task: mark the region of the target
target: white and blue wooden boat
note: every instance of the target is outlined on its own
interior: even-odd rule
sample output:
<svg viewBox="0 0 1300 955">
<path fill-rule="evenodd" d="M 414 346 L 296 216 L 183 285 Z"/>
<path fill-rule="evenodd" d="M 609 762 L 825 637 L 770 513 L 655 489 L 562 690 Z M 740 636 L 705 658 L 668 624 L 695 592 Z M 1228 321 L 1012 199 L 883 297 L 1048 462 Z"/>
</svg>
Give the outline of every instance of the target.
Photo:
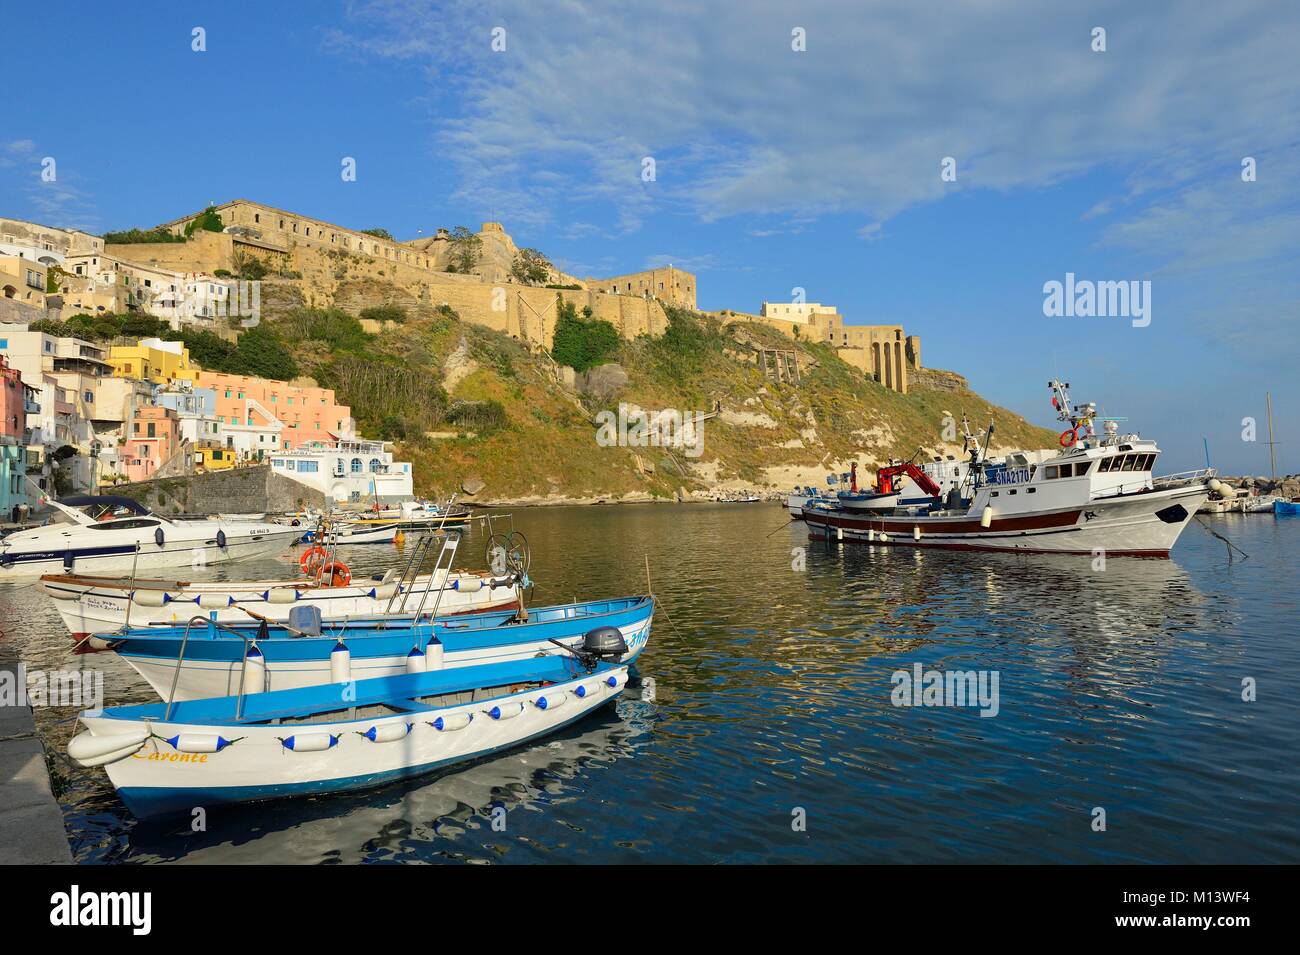
<svg viewBox="0 0 1300 955">
<path fill-rule="evenodd" d="M 538 739 L 582 718 L 616 698 L 628 681 L 627 665 L 610 663 L 603 653 L 552 656 L 297 689 L 179 702 L 116 707 L 79 716 L 86 729 L 70 741 L 68 754 L 85 767 L 102 766 L 132 814 L 144 818 L 223 804 L 342 792 L 372 787 L 482 757 Z"/>
<path fill-rule="evenodd" d="M 1274 512 L 1276 516 L 1295 516 L 1300 515 L 1300 501 L 1290 501 L 1283 499 L 1279 499 L 1274 502 Z"/>
<path fill-rule="evenodd" d="M 633 661 L 647 645 L 655 606 L 651 596 L 636 596 L 528 609 L 526 622 L 519 622 L 516 610 L 471 614 L 415 624 L 411 618 L 374 617 L 321 626 L 315 634 L 277 622 L 217 623 L 198 616 L 188 624 L 131 628 L 103 640 L 113 650 L 145 678 L 163 699 L 189 700 L 234 694 L 239 690 L 245 639 L 255 639 L 255 656 L 265 675 L 257 690 L 293 689 L 355 679 L 395 676 L 417 670 L 451 669 L 563 653 L 551 640 L 570 645 L 580 643 L 587 632 L 599 626 L 616 627 L 629 647 L 624 663 Z"/>
</svg>

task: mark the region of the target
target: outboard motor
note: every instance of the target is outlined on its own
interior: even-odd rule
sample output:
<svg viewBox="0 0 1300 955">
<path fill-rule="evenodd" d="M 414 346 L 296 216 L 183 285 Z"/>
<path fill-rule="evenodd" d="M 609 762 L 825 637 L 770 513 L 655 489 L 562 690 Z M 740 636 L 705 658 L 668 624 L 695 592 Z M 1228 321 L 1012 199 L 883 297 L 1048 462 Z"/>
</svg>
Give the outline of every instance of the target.
<svg viewBox="0 0 1300 955">
<path fill-rule="evenodd" d="M 584 636 L 581 651 L 599 661 L 618 662 L 628 651 L 628 647 L 620 630 L 612 626 L 602 626 L 587 632 Z"/>
</svg>

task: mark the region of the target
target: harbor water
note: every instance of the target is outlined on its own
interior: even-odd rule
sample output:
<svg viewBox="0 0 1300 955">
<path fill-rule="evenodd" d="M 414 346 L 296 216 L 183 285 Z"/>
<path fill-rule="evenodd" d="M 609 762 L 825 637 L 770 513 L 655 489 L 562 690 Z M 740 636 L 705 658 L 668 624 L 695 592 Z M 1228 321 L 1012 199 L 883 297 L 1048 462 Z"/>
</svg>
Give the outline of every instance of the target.
<svg viewBox="0 0 1300 955">
<path fill-rule="evenodd" d="M 36 724 L 54 755 L 50 771 L 76 860 L 86 863 L 610 862 L 615 863 L 876 862 L 1300 862 L 1295 741 L 1300 735 L 1299 519 L 1236 515 L 1205 519 L 1250 556 L 1230 561 L 1224 544 L 1193 523 L 1167 560 L 999 555 L 816 543 L 773 504 L 537 508 L 514 512 L 515 525 L 531 542 L 535 605 L 644 592 L 648 555 L 653 592 L 661 599 L 651 642 L 623 699 L 558 736 L 466 767 L 368 792 L 212 810 L 198 833 L 188 819 L 140 824 L 123 808 L 102 770 L 77 768 L 61 752 L 76 729 L 71 708 L 38 707 Z M 112 654 L 70 655 L 71 639 L 50 600 L 30 585 L 0 584 L 0 639 L 32 670 L 102 669 L 107 704 L 152 700 L 148 685 Z M 996 690 L 995 705 L 922 705 L 897 684 L 920 673 L 974 673 Z M 381 572 L 401 560 L 401 548 L 370 544 L 343 554 L 355 574 Z M 298 564 L 285 558 L 213 568 L 206 575 L 238 579 L 294 575 Z M 484 567 L 485 532 L 475 526 L 462 549 L 468 567 Z"/>
</svg>

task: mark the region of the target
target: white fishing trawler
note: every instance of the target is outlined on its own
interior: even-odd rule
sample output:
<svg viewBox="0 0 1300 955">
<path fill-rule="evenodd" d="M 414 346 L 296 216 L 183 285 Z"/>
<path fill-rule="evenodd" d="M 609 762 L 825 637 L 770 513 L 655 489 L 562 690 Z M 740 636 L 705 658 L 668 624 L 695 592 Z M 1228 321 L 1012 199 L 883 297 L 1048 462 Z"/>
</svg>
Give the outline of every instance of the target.
<svg viewBox="0 0 1300 955">
<path fill-rule="evenodd" d="M 1117 419 L 1105 419 L 1100 437 L 1094 432 L 1095 404 L 1070 405 L 1067 384 L 1052 380 L 1053 406 L 1069 426 L 1061 435 L 1062 452 L 1041 464 L 1012 466 L 1006 461 L 990 465 L 979 445 L 972 449 L 968 494 L 950 492 L 944 501 L 936 495 L 929 509 L 921 513 L 900 509 L 863 515 L 822 508 L 804 508 L 804 517 L 814 537 L 911 546 L 979 550 L 1148 556 L 1165 557 L 1208 494 L 1215 472 L 1210 468 L 1153 478 L 1152 469 L 1161 449 L 1136 434 L 1119 434 Z"/>
</svg>

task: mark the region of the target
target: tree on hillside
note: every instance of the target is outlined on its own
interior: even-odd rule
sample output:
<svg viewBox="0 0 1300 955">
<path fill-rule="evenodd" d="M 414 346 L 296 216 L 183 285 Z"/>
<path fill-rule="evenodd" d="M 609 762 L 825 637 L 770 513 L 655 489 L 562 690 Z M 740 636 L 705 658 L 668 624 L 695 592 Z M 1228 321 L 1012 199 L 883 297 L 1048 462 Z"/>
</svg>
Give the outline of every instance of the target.
<svg viewBox="0 0 1300 955">
<path fill-rule="evenodd" d="M 565 301 L 557 294 L 557 316 L 552 345 L 552 356 L 557 363 L 570 366 L 580 373 L 601 363 L 619 349 L 619 335 L 613 325 L 607 321 L 589 319 L 589 312 L 585 313 L 588 317 L 580 317 L 573 303 Z"/>
<path fill-rule="evenodd" d="M 239 335 L 235 351 L 239 367 L 237 373 L 278 380 L 289 380 L 298 376 L 298 366 L 292 354 L 277 334 L 264 325 L 251 328 Z"/>
<path fill-rule="evenodd" d="M 363 235 L 365 234 L 390 241 L 396 241 L 389 231 L 383 228 L 372 228 L 374 229 L 361 230 Z"/>
<path fill-rule="evenodd" d="M 203 212 L 188 224 L 184 230 L 187 237 L 191 235 L 197 230 L 203 230 L 221 233 L 224 229 L 224 224 L 214 206 L 208 206 Z"/>
<path fill-rule="evenodd" d="M 464 226 L 457 226 L 452 231 L 449 238 L 450 258 L 448 271 L 469 274 L 477 267 L 482 252 L 482 239 Z"/>
<path fill-rule="evenodd" d="M 511 265 L 511 274 L 519 282 L 529 285 L 540 285 L 549 279 L 553 270 L 553 266 L 543 254 L 534 248 L 524 248 L 517 252 Z"/>
<path fill-rule="evenodd" d="M 184 237 L 174 234 L 162 225 L 150 230 L 133 229 L 104 233 L 103 240 L 107 244 L 177 243 L 185 242 Z"/>
</svg>

